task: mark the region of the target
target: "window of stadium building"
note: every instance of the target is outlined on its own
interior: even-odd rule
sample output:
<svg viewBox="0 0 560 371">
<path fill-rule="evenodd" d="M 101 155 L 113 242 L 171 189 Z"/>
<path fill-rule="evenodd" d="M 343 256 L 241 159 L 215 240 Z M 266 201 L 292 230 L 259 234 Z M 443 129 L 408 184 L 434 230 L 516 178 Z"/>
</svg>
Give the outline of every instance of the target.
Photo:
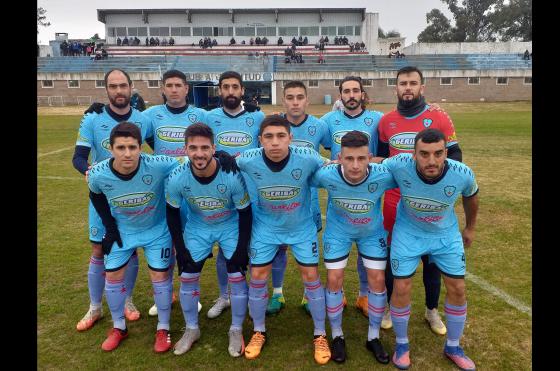
<svg viewBox="0 0 560 371">
<path fill-rule="evenodd" d="M 354 35 L 358 36 L 361 35 L 361 26 L 355 26 L 354 29 L 355 30 Z"/>
<path fill-rule="evenodd" d="M 191 28 L 189 27 L 171 27 L 171 36 L 191 36 Z"/>
<path fill-rule="evenodd" d="M 298 27 L 279 27 L 278 30 L 279 36 L 294 36 L 299 35 L 298 32 Z"/>
<path fill-rule="evenodd" d="M 78 80 L 67 80 L 68 86 L 68 88 L 79 88 L 80 86 L 80 81 Z"/>
<path fill-rule="evenodd" d="M 387 86 L 396 86 L 397 79 L 395 78 L 388 78 L 387 81 Z"/>
<path fill-rule="evenodd" d="M 157 80 L 148 80 L 148 88 L 159 88 L 159 82 L 161 81 Z"/>
<path fill-rule="evenodd" d="M 276 27 L 257 27 L 257 36 L 277 36 Z"/>
<path fill-rule="evenodd" d="M 373 80 L 371 79 L 362 79 L 362 85 L 365 87 L 372 87 L 373 85 Z"/>
<path fill-rule="evenodd" d="M 319 36 L 319 28 L 318 26 L 316 27 L 300 27 L 300 35 L 305 36 Z"/>
<path fill-rule="evenodd" d="M 319 87 L 319 83 L 318 80 L 309 80 L 308 83 L 308 87 L 311 88 L 317 88 Z"/>
<path fill-rule="evenodd" d="M 53 82 L 53 80 L 41 80 L 41 87 L 44 88 L 52 88 L 54 87 Z"/>
<path fill-rule="evenodd" d="M 524 85 L 532 85 L 532 76 L 530 77 L 524 77 Z"/>
<path fill-rule="evenodd" d="M 337 29 L 337 35 L 344 36 L 350 36 L 354 35 L 353 29 L 354 31 L 354 26 L 338 26 Z"/>
<path fill-rule="evenodd" d="M 116 36 L 119 37 L 125 37 L 126 35 L 126 27 L 119 27 L 115 28 L 116 32 Z"/>
<path fill-rule="evenodd" d="M 150 36 L 169 36 L 170 34 L 169 27 L 151 27 L 149 28 Z"/>
<path fill-rule="evenodd" d="M 335 79 L 334 81 L 334 85 L 335 87 L 339 87 L 342 80 L 340 79 Z"/>
<path fill-rule="evenodd" d="M 95 88 L 105 88 L 105 81 L 103 80 L 95 80 Z"/>
<path fill-rule="evenodd" d="M 202 36 L 206 37 L 213 36 L 218 36 L 213 34 L 213 27 L 193 27 L 193 36 Z"/>
<path fill-rule="evenodd" d="M 255 36 L 255 27 L 236 27 L 235 30 L 235 35 L 238 36 Z"/>
<path fill-rule="evenodd" d="M 496 85 L 508 85 L 508 78 L 506 77 L 497 77 L 496 81 Z"/>
<path fill-rule="evenodd" d="M 440 78 L 440 85 L 452 85 L 452 78 L 450 77 L 442 77 L 444 78 Z"/>
<path fill-rule="evenodd" d="M 480 85 L 480 78 L 478 77 L 469 77 L 468 80 L 468 85 Z"/>
<path fill-rule="evenodd" d="M 335 36 L 337 35 L 336 30 L 337 27 L 335 26 L 328 26 L 326 27 L 321 27 L 321 35 L 326 36 L 326 35 L 331 36 Z"/>
<path fill-rule="evenodd" d="M 147 27 L 128 27 L 128 36 L 147 36 Z"/>
</svg>

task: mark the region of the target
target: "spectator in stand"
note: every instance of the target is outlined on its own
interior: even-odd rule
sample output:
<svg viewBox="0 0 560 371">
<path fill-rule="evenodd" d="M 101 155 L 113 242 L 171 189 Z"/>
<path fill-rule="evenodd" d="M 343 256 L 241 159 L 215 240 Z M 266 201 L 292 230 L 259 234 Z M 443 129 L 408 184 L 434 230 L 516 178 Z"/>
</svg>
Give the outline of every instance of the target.
<svg viewBox="0 0 560 371">
<path fill-rule="evenodd" d="M 249 41 L 250 45 L 253 46 L 254 44 L 254 39 L 251 37 Z"/>
<path fill-rule="evenodd" d="M 150 39 L 150 46 L 154 46 L 155 44 L 155 38 L 154 40 L 153 35 Z"/>
<path fill-rule="evenodd" d="M 166 46 L 168 45 L 168 41 L 166 37 L 163 37 L 162 42 L 162 46 Z"/>
<path fill-rule="evenodd" d="M 300 35 L 298 39 L 298 46 L 302 46 L 303 44 L 303 39 L 301 35 Z"/>
<path fill-rule="evenodd" d="M 145 42 L 145 46 L 149 46 L 150 44 L 149 38 L 147 37 L 146 36 Z"/>
<path fill-rule="evenodd" d="M 108 59 L 108 52 L 103 48 L 102 47 L 101 52 L 102 59 Z"/>
<path fill-rule="evenodd" d="M 264 38 L 263 36 L 262 43 L 263 45 L 267 45 L 269 40 L 268 40 L 266 36 Z"/>
<path fill-rule="evenodd" d="M 352 43 L 354 42 L 350 43 L 349 48 L 350 53 L 353 53 L 354 51 L 354 43 Z"/>
<path fill-rule="evenodd" d="M 261 38 L 257 36 L 257 38 L 255 40 L 256 45 L 262 45 L 262 40 Z"/>
<path fill-rule="evenodd" d="M 530 54 L 528 50 L 526 49 L 524 53 L 523 58 L 525 60 L 529 60 L 530 58 Z"/>
<path fill-rule="evenodd" d="M 308 45 L 308 41 L 309 43 L 307 36 L 305 36 L 305 38 L 303 40 L 303 45 Z"/>
<path fill-rule="evenodd" d="M 244 45 L 246 44 L 245 40 L 242 40 L 241 44 Z"/>
<path fill-rule="evenodd" d="M 335 36 L 334 40 L 334 44 L 337 45 L 339 45 L 339 40 L 337 36 Z"/>
<path fill-rule="evenodd" d="M 365 43 L 362 41 L 360 45 L 361 46 L 361 50 L 365 50 Z"/>
<path fill-rule="evenodd" d="M 321 51 L 319 55 L 318 62 L 319 64 L 323 64 L 325 63 L 324 56 L 322 52 Z"/>
<path fill-rule="evenodd" d="M 318 42 L 319 43 L 323 43 L 324 42 L 324 38 L 322 35 Z"/>
<path fill-rule="evenodd" d="M 291 41 L 292 46 L 293 45 L 296 45 L 297 44 L 297 40 L 295 36 L 294 36 Z"/>
<path fill-rule="evenodd" d="M 324 43 L 327 44 L 329 43 L 329 40 L 328 36 L 325 36 Z"/>
<path fill-rule="evenodd" d="M 212 46 L 217 46 L 218 44 L 216 39 L 213 39 L 212 44 Z"/>
<path fill-rule="evenodd" d="M 343 40 L 344 45 L 348 45 L 348 41 L 349 42 L 347 37 L 345 36 L 344 35 Z"/>
<path fill-rule="evenodd" d="M 233 36 L 230 40 L 230 45 L 235 45 L 236 43 L 236 41 L 234 37 Z"/>
<path fill-rule="evenodd" d="M 87 56 L 91 56 L 93 49 L 91 45 L 87 45 L 86 50 L 86 54 Z"/>
<path fill-rule="evenodd" d="M 287 64 L 291 63 L 291 58 L 289 57 L 285 57 L 285 63 Z"/>
<path fill-rule="evenodd" d="M 121 37 L 117 37 L 116 44 L 117 42 L 117 46 L 121 46 L 122 42 L 123 41 L 119 38 Z"/>
<path fill-rule="evenodd" d="M 123 38 L 122 44 L 123 46 L 126 45 L 128 46 L 129 45 L 129 41 L 127 37 L 125 36 L 124 40 Z"/>
<path fill-rule="evenodd" d="M 156 44 L 154 45 L 159 46 L 160 45 L 160 41 L 158 37 L 156 37 L 155 42 Z"/>
<path fill-rule="evenodd" d="M 169 41 L 169 45 L 172 46 L 175 44 L 175 41 L 173 37 L 170 37 Z"/>
<path fill-rule="evenodd" d="M 277 42 L 277 45 L 283 45 L 284 42 L 281 36 L 280 36 Z"/>
</svg>

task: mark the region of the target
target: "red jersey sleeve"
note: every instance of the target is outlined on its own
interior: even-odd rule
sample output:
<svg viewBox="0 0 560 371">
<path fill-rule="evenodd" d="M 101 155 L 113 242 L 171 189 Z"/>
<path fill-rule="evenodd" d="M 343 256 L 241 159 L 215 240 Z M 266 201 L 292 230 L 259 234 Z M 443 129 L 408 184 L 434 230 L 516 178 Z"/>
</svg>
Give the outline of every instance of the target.
<svg viewBox="0 0 560 371">
<path fill-rule="evenodd" d="M 458 143 L 456 132 L 452 121 L 449 115 L 445 112 L 438 112 L 439 119 L 438 120 L 438 125 L 437 129 L 441 130 L 445 136 L 447 143 L 447 147 Z"/>
</svg>

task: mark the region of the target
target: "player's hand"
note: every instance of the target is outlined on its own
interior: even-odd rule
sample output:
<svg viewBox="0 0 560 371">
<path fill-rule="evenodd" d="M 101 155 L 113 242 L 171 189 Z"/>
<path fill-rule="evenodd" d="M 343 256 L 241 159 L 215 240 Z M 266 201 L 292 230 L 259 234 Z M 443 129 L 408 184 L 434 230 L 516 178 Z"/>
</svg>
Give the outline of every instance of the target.
<svg viewBox="0 0 560 371">
<path fill-rule="evenodd" d="M 262 109 L 255 104 L 248 102 L 244 104 L 244 110 L 248 112 L 252 112 L 259 111 Z"/>
<path fill-rule="evenodd" d="M 433 112 L 431 111 L 445 112 L 444 110 L 439 104 L 435 103 L 430 103 L 428 106 L 428 111 Z"/>
<path fill-rule="evenodd" d="M 231 171 L 234 175 L 235 174 L 240 170 L 236 162 L 235 157 L 232 156 L 226 152 L 221 150 L 215 152 L 215 156 L 218 160 L 221 166 L 226 173 L 230 173 Z"/>
<path fill-rule="evenodd" d="M 247 266 L 249 263 L 249 258 L 248 253 L 246 247 L 245 248 L 241 248 L 238 246 L 237 248 L 230 259 L 230 264 L 238 268 L 239 272 L 240 271 L 244 276 L 247 270 Z"/>
<path fill-rule="evenodd" d="M 92 165 L 89 165 L 88 168 L 88 170 L 86 170 L 85 175 L 85 180 L 87 184 L 88 182 L 88 177 L 89 171 L 92 167 Z"/>
<path fill-rule="evenodd" d="M 105 235 L 104 235 L 101 243 L 102 247 L 102 250 L 105 255 L 109 255 L 111 251 L 113 244 L 116 242 L 120 249 L 124 246 L 123 245 L 118 229 L 114 228 L 116 229 L 107 229 Z"/>
<path fill-rule="evenodd" d="M 474 239 L 474 229 L 472 229 L 465 227 L 463 230 L 462 235 L 463 243 L 465 247 L 470 247 Z"/>
<path fill-rule="evenodd" d="M 324 167 L 330 165 L 336 164 L 340 164 L 340 161 L 337 159 L 333 159 L 335 160 L 330 160 L 325 162 L 322 166 Z"/>
<path fill-rule="evenodd" d="M 94 112 L 100 114 L 103 112 L 103 108 L 105 105 L 105 104 L 97 102 L 95 102 L 90 105 L 90 106 L 85 112 L 84 110 L 84 114 L 92 113 Z"/>
<path fill-rule="evenodd" d="M 191 268 L 188 270 L 194 271 L 193 269 L 196 265 L 188 249 L 176 248 L 176 261 L 178 268 L 178 275 L 180 276 L 183 272 L 187 273 L 187 268 Z"/>
</svg>

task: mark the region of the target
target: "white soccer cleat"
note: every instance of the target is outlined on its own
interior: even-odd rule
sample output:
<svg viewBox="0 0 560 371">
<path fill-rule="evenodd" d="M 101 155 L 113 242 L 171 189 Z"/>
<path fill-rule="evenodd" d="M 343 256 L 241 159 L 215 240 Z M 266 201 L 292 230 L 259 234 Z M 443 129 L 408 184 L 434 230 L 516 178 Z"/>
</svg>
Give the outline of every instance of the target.
<svg viewBox="0 0 560 371">
<path fill-rule="evenodd" d="M 448 332 L 445 325 L 442 321 L 438 312 L 437 308 L 434 308 L 430 311 L 427 307 L 425 313 L 425 318 L 428 323 L 429 323 L 431 330 L 435 333 L 439 335 L 444 335 Z"/>
<path fill-rule="evenodd" d="M 154 305 L 150 308 L 148 313 L 150 317 L 151 316 L 157 316 L 158 314 L 158 310 L 156 305 L 154 302 Z"/>
<path fill-rule="evenodd" d="M 210 308 L 207 314 L 208 318 L 212 319 L 217 317 L 226 309 L 231 305 L 229 299 L 225 299 L 221 296 L 213 302 L 216 303 Z"/>
<path fill-rule="evenodd" d="M 181 355 L 185 353 L 190 350 L 194 342 L 196 342 L 200 337 L 200 328 L 194 329 L 186 328 L 184 333 L 180 340 L 175 344 L 173 353 L 176 355 Z"/>
</svg>

